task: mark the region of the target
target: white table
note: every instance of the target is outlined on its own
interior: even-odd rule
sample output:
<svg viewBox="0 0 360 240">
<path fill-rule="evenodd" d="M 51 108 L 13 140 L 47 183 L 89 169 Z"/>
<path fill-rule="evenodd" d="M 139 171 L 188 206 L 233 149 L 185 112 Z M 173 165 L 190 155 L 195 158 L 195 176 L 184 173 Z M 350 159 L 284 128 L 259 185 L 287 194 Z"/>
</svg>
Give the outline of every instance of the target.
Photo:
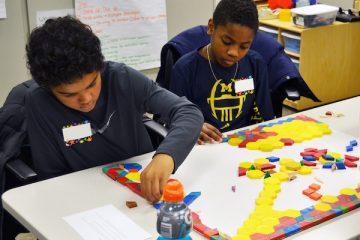
<svg viewBox="0 0 360 240">
<path fill-rule="evenodd" d="M 156 210 L 144 200 L 126 188 L 103 174 L 100 167 L 96 167 L 29 185 L 7 191 L 2 197 L 4 208 L 40 239 L 61 240 L 71 240 L 80 239 L 79 235 L 64 221 L 63 217 L 105 205 L 112 204 L 152 235 L 152 239 L 156 239 Z M 241 178 L 236 176 L 236 171 L 239 161 L 251 161 L 255 158 L 273 155 L 273 153 L 266 153 L 241 149 L 224 144 L 196 146 L 174 177 L 180 179 L 184 185 L 186 192 L 201 191 L 202 195 L 189 207 L 194 211 L 199 211 L 203 223 L 210 227 L 217 227 L 225 231 L 226 225 L 233 225 L 240 227 L 244 219 L 253 211 L 254 201 L 262 186 L 258 181 L 250 180 L 245 177 Z M 355 137 L 359 138 L 360 122 L 360 97 L 302 112 L 309 116 L 328 123 L 338 137 L 338 139 L 325 138 L 326 143 L 336 150 L 344 148 L 336 141 L 343 142 Z M 348 239 L 359 234 L 360 210 L 357 209 L 348 213 L 293 236 L 292 239 Z M 293 191 L 296 187 L 300 188 L 313 181 L 313 177 L 306 177 L 302 180 L 295 181 L 291 188 L 282 187 L 282 192 Z M 127 160 L 127 162 L 137 162 L 145 166 L 153 155 L 150 153 Z M 342 112 L 345 116 L 336 118 L 318 118 L 328 110 Z M 295 204 L 306 206 L 315 205 L 313 200 L 294 200 Z M 129 200 L 137 201 L 138 208 L 128 209 L 124 203 Z M 360 173 L 353 178 L 343 178 L 344 182 L 360 182 Z M 290 201 L 284 201 L 288 203 L 274 204 L 276 208 L 291 208 Z M 323 189 L 330 191 L 338 190 L 336 182 Z M 194 231 L 192 235 L 193 239 L 205 239 Z M 290 148 L 278 150 L 277 154 L 285 154 Z M 236 183 L 237 193 L 232 192 L 230 187 Z M 308 147 L 306 143 L 297 145 L 298 149 Z M 359 147 L 351 154 L 359 156 L 360 152 Z M 351 176 L 357 169 L 347 170 Z M 313 144 L 321 144 L 323 140 L 319 139 Z M 327 182 L 337 181 L 334 174 L 334 180 L 331 179 Z M 229 204 L 234 201 L 240 204 Z M 245 215 L 238 218 L 239 213 Z"/>
</svg>

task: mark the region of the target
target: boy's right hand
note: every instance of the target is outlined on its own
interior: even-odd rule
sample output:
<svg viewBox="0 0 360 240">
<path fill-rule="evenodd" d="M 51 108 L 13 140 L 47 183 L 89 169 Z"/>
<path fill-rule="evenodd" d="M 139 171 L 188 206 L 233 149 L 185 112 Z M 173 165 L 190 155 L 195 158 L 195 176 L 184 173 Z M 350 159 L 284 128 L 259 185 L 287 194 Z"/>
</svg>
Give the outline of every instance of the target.
<svg viewBox="0 0 360 240">
<path fill-rule="evenodd" d="M 222 133 L 215 127 L 208 123 L 204 123 L 202 127 L 202 130 L 198 139 L 198 144 L 201 145 L 205 143 L 214 143 L 215 141 L 220 142 L 222 141 Z"/>
</svg>

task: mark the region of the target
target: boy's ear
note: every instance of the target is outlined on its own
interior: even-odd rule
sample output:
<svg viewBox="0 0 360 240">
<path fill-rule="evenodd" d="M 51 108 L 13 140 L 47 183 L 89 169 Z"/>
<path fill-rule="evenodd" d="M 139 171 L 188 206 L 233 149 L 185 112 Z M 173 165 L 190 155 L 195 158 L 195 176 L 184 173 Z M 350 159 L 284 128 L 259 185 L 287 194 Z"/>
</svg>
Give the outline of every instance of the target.
<svg viewBox="0 0 360 240">
<path fill-rule="evenodd" d="M 214 31 L 214 23 L 212 19 L 209 19 L 208 24 L 207 34 L 210 35 L 212 35 Z"/>
</svg>

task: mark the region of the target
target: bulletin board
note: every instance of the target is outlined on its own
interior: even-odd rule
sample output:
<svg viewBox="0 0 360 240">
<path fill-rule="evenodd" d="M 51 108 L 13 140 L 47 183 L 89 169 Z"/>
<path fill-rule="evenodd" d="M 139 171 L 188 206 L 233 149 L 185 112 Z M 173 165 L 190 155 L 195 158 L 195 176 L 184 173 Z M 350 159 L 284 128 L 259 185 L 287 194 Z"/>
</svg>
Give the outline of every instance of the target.
<svg viewBox="0 0 360 240">
<path fill-rule="evenodd" d="M 154 68 L 160 66 L 160 53 L 162 46 L 166 43 L 167 39 L 166 8 L 165 0 L 153 0 L 149 1 L 135 0 L 109 0 L 105 1 L 97 0 L 75 0 L 75 13 L 76 17 L 86 24 L 90 25 L 95 34 L 100 38 L 102 46 L 102 50 L 106 60 L 118 62 L 123 62 L 132 67 L 139 70 Z"/>
</svg>

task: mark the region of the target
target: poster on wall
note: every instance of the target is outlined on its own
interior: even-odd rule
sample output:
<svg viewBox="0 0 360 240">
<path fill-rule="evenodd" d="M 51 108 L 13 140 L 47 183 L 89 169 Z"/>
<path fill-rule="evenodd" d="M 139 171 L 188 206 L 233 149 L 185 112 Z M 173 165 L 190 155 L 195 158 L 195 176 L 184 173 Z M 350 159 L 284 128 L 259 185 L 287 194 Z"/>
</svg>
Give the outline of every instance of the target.
<svg viewBox="0 0 360 240">
<path fill-rule="evenodd" d="M 6 9 L 6 7 L 5 0 L 0 0 L 0 19 L 2 19 L 7 18 Z"/>
<path fill-rule="evenodd" d="M 90 25 L 94 33 L 101 39 L 102 50 L 106 60 L 118 62 L 122 62 L 138 70 L 160 67 L 160 53 L 162 46 L 167 42 L 166 5 L 165 0 L 149 0 L 145 1 L 141 0 L 75 0 L 75 13 L 76 17 L 86 24 Z"/>
<path fill-rule="evenodd" d="M 39 27 L 43 25 L 48 19 L 53 18 L 62 17 L 67 15 L 74 16 L 74 9 L 60 9 L 56 10 L 40 11 L 38 11 L 36 13 L 36 26 Z"/>
</svg>

